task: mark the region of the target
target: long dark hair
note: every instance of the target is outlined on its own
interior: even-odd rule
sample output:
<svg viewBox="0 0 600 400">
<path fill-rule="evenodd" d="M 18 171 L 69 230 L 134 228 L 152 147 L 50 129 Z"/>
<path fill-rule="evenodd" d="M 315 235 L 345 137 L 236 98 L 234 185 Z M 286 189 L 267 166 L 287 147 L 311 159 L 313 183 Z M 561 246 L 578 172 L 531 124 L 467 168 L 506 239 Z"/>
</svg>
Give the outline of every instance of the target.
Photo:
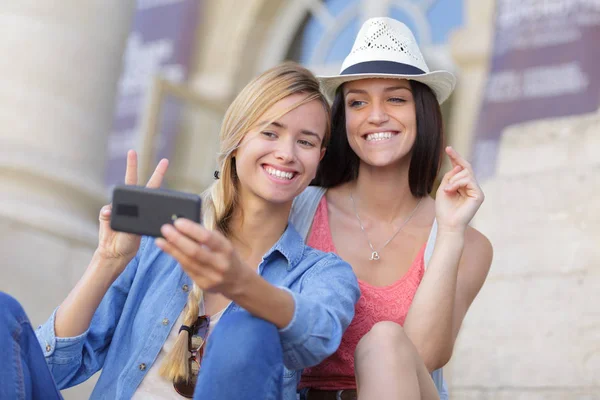
<svg viewBox="0 0 600 400">
<path fill-rule="evenodd" d="M 442 151 L 444 144 L 444 136 L 442 116 L 439 104 L 433 91 L 426 85 L 417 81 L 409 80 L 415 104 L 417 131 L 415 142 L 412 149 L 412 155 L 409 170 L 409 186 L 414 197 L 423 197 L 431 193 L 435 180 L 440 168 Z M 360 160 L 350 146 L 347 137 L 344 98 L 341 85 L 337 92 L 332 106 L 331 131 L 331 139 L 325 155 L 320 163 L 316 177 L 311 184 L 328 188 L 357 179 Z"/>
</svg>

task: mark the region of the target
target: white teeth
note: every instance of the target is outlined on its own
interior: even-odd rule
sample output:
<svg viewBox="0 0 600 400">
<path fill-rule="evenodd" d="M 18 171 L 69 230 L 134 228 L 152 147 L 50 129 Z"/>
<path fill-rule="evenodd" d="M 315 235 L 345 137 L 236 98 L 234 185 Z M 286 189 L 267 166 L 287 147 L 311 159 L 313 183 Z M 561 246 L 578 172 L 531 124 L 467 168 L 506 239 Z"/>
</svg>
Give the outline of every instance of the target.
<svg viewBox="0 0 600 400">
<path fill-rule="evenodd" d="M 281 171 L 269 166 L 268 166 L 264 169 L 268 172 L 267 173 L 278 178 L 290 180 L 294 177 L 294 173 L 292 172 L 287 172 Z"/>
<path fill-rule="evenodd" d="M 366 135 L 366 140 L 369 141 L 379 141 L 389 139 L 391 139 L 395 134 L 391 132 L 377 132 L 379 133 L 374 133 Z"/>
</svg>

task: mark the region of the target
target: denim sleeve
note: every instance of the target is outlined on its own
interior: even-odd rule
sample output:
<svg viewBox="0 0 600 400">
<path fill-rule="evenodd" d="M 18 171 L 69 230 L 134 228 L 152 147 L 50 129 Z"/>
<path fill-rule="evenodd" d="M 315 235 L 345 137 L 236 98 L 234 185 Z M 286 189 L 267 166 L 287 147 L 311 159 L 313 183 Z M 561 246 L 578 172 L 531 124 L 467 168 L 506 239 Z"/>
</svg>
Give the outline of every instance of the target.
<svg viewBox="0 0 600 400">
<path fill-rule="evenodd" d="M 136 255 L 107 291 L 92 318 L 91 324 L 87 331 L 75 337 L 57 337 L 54 328 L 56 309 L 45 323 L 37 328 L 36 335 L 44 353 L 48 367 L 51 371 L 59 389 L 67 388 L 78 384 L 86 380 L 102 368 L 114 332 L 118 323 L 139 263 L 140 256 L 147 242 L 147 238 L 142 238 L 140 249 Z"/>
<path fill-rule="evenodd" d="M 296 293 L 286 289 L 293 297 L 295 304 L 295 310 L 291 322 L 279 331 L 282 345 L 284 362 L 285 367 L 291 370 L 297 370 L 316 365 L 336 351 L 339 346 L 343 334 L 354 316 L 355 305 L 361 295 L 356 277 L 349 264 L 343 261 L 339 257 L 329 254 L 310 269 L 304 278 L 300 292 Z"/>
</svg>

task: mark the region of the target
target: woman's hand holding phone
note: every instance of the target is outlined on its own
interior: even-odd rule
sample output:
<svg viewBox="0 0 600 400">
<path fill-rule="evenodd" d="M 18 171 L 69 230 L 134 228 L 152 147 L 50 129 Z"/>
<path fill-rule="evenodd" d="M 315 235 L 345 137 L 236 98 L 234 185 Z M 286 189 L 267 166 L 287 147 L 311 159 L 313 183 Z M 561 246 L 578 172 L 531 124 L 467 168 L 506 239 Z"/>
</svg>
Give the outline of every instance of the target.
<svg viewBox="0 0 600 400">
<path fill-rule="evenodd" d="M 101 259 L 106 261 L 117 262 L 122 269 L 132 260 L 139 248 L 141 239 L 140 235 L 121 232 L 117 232 L 111 229 L 110 224 L 112 208 L 111 204 L 103 207 L 100 212 L 99 219 L 99 242 L 95 255 Z M 138 172 L 137 155 L 134 150 L 130 150 L 127 154 L 127 164 L 125 176 L 125 184 L 130 185 L 136 185 L 138 180 L 137 176 Z M 162 159 L 156 167 L 146 186 L 149 188 L 159 188 L 161 185 L 168 167 L 168 160 Z"/>
<path fill-rule="evenodd" d="M 164 237 L 155 239 L 156 245 L 176 259 L 184 270 L 201 289 L 213 292 L 218 292 L 231 299 L 237 295 L 249 273 L 255 274 L 241 259 L 230 241 L 218 231 L 210 231 L 199 224 L 188 219 L 180 218 L 175 221 L 174 225 L 164 225 L 161 230 Z"/>
</svg>

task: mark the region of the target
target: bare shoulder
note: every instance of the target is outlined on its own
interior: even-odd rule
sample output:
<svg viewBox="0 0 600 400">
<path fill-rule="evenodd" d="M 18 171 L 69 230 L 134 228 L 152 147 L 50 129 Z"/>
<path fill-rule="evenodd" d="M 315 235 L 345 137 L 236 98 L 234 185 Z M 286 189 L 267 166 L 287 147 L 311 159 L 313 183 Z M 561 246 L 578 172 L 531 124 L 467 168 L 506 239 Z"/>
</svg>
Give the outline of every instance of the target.
<svg viewBox="0 0 600 400">
<path fill-rule="evenodd" d="M 343 209 L 350 192 L 349 191 L 349 182 L 333 187 L 328 189 L 326 193 L 326 197 L 329 207 L 333 207 L 337 209 Z"/>
<path fill-rule="evenodd" d="M 489 272 L 493 256 L 493 251 L 492 246 L 488 238 L 480 232 L 472 227 L 468 227 L 465 236 L 465 246 L 459 263 L 455 302 L 455 322 L 453 330 L 455 341 L 458 334 L 463 319 L 471 305 L 483 286 Z"/>
<path fill-rule="evenodd" d="M 478 289 L 482 286 L 485 279 L 489 271 L 493 257 L 493 248 L 489 239 L 483 234 L 472 227 L 468 227 L 465 236 L 465 244 L 463 254 L 460 261 L 459 272 L 462 275 L 466 275 Z"/>
<path fill-rule="evenodd" d="M 466 231 L 465 236 L 465 252 L 466 252 L 475 256 L 483 262 L 487 260 L 490 265 L 492 260 L 493 254 L 493 248 L 491 243 L 489 239 L 482 233 L 474 228 L 469 226 Z"/>
</svg>

